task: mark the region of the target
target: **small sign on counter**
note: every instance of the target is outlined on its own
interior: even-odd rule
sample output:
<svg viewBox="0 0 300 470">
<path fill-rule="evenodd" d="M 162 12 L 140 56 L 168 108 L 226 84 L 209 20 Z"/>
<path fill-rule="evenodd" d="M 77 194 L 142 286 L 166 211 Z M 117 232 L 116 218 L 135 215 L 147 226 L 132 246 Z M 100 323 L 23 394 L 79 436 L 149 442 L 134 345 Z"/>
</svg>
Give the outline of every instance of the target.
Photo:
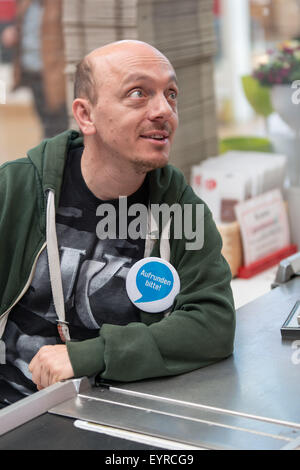
<svg viewBox="0 0 300 470">
<path fill-rule="evenodd" d="M 285 257 L 294 252 L 296 248 L 290 245 L 290 233 L 287 213 L 280 189 L 275 189 L 243 202 L 237 204 L 235 207 L 236 214 L 240 227 L 243 245 L 244 266 L 242 269 L 245 275 L 240 277 L 251 277 L 246 275 L 247 267 L 254 266 L 256 271 L 254 274 L 275 264 Z M 249 272 L 251 275 L 251 268 Z"/>
</svg>

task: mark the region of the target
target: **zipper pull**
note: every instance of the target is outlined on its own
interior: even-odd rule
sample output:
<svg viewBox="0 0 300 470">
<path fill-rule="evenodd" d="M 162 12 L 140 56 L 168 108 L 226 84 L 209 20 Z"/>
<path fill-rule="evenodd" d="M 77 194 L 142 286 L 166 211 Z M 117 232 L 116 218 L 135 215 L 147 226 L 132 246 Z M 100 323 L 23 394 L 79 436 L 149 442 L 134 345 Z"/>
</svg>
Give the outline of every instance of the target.
<svg viewBox="0 0 300 470">
<path fill-rule="evenodd" d="M 61 338 L 62 342 L 70 341 L 70 337 L 68 325 L 69 323 L 64 321 L 58 320 L 57 321 L 57 327 L 60 338 Z"/>
</svg>

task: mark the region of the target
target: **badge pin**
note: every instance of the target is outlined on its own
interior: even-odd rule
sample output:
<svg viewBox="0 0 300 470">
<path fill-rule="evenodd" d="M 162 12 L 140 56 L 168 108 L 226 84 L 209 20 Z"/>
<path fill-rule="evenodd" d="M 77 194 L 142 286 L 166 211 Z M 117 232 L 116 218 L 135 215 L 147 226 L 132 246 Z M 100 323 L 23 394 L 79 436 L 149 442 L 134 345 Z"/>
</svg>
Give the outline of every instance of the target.
<svg viewBox="0 0 300 470">
<path fill-rule="evenodd" d="M 132 303 L 142 310 L 149 313 L 157 313 L 167 311 L 173 304 L 174 300 L 180 289 L 180 280 L 177 271 L 169 262 L 157 257 L 147 257 L 135 263 L 129 271 L 126 280 L 126 288 L 128 296 Z"/>
</svg>

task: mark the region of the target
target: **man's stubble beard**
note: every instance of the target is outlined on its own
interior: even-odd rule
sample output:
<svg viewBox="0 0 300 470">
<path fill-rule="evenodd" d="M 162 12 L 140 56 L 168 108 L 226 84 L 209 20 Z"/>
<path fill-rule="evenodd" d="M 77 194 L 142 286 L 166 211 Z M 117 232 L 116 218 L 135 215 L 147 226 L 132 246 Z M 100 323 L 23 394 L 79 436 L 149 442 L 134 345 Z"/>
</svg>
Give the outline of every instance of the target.
<svg viewBox="0 0 300 470">
<path fill-rule="evenodd" d="M 155 161 L 148 160 L 148 161 L 143 160 L 140 158 L 132 159 L 131 161 L 134 170 L 137 175 L 145 174 L 153 170 L 165 167 L 168 163 L 169 157 L 165 157 L 160 159 L 155 159 Z"/>
<path fill-rule="evenodd" d="M 169 154 L 166 156 L 156 157 L 152 159 L 139 155 L 134 156 L 130 158 L 127 157 L 119 151 L 115 149 L 108 147 L 104 144 L 104 148 L 106 147 L 110 154 L 110 158 L 117 164 L 117 162 L 127 161 L 127 162 L 132 168 L 134 172 L 138 175 L 145 174 L 153 170 L 164 167 L 168 164 L 169 160 Z M 103 141 L 102 143 L 99 138 L 99 147 L 103 146 Z"/>
</svg>

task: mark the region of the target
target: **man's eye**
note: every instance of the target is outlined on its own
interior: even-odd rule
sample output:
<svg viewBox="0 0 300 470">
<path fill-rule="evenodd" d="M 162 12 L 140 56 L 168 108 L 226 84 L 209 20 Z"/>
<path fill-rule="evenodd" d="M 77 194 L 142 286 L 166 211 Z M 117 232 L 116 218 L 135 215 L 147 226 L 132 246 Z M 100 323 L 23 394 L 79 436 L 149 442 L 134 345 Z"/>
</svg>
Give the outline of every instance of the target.
<svg viewBox="0 0 300 470">
<path fill-rule="evenodd" d="M 176 100 L 177 98 L 177 93 L 175 91 L 171 91 L 169 94 L 169 98 L 172 100 Z"/>
<path fill-rule="evenodd" d="M 140 90 L 134 90 L 128 94 L 130 95 L 128 96 L 135 98 L 140 98 L 144 96 L 142 91 Z"/>
</svg>

